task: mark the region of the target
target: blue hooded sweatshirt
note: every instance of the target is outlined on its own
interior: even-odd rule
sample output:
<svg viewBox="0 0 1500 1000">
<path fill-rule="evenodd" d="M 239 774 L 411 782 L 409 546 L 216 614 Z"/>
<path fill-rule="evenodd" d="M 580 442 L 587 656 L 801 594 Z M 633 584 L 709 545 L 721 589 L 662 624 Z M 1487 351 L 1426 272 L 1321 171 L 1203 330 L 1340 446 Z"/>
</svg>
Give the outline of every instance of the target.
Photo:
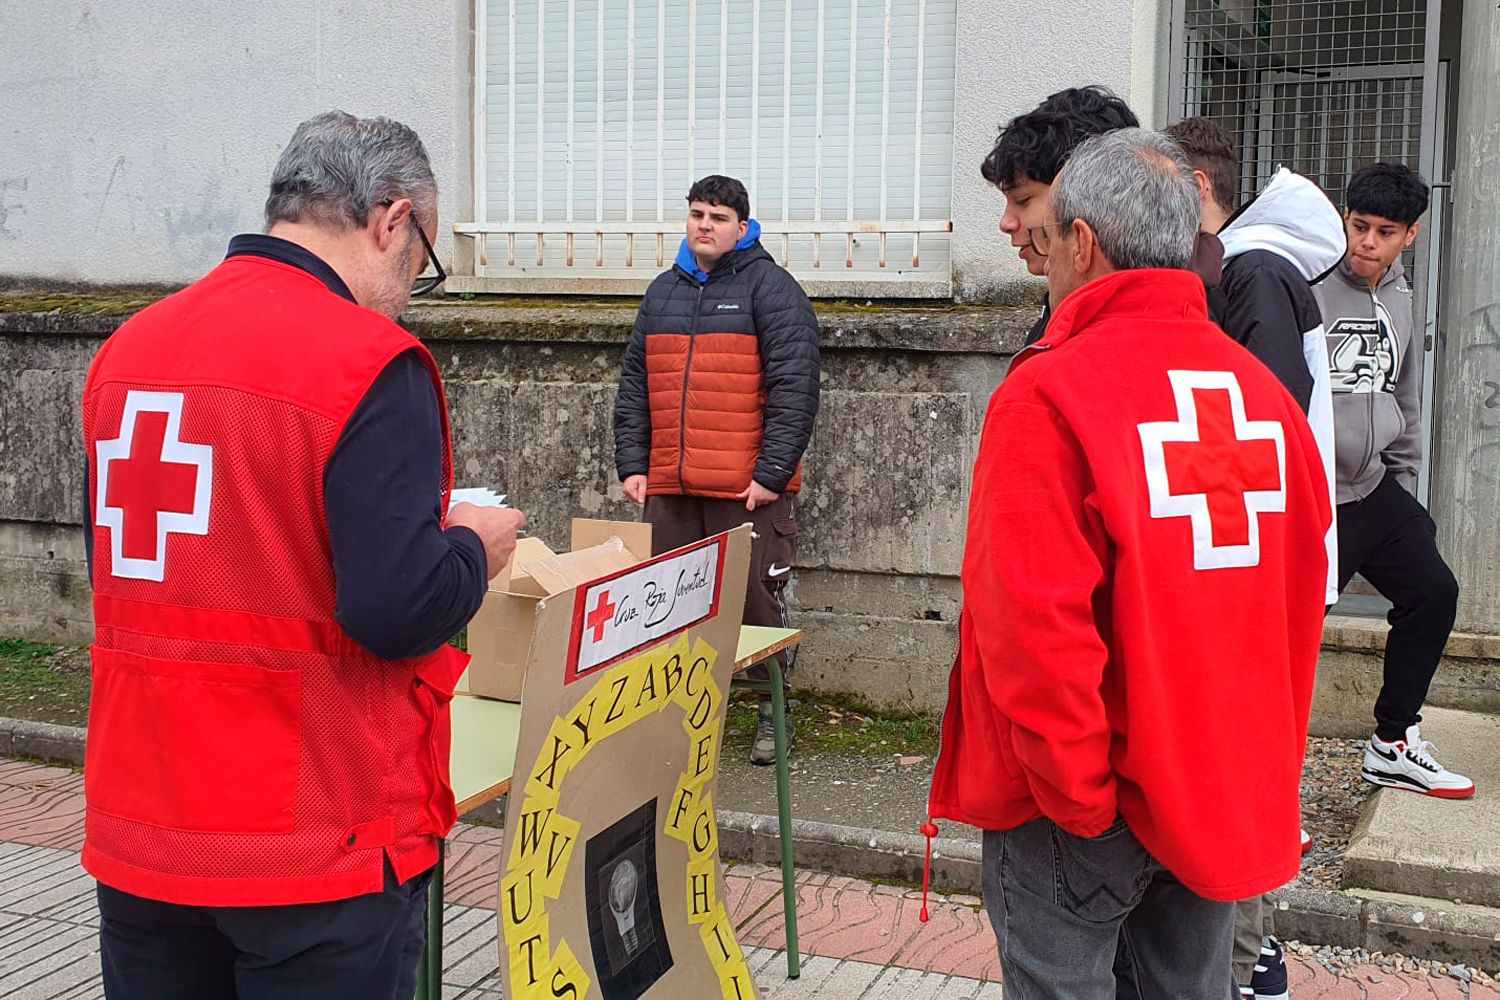
<svg viewBox="0 0 1500 1000">
<path fill-rule="evenodd" d="M 675 265 L 690 276 L 701 285 L 707 282 L 709 274 L 700 268 L 695 255 L 691 250 L 688 239 L 684 238 L 681 243 L 675 261 Z M 760 239 L 761 227 L 757 220 L 751 218 L 748 223 L 747 233 L 735 244 L 734 251 L 748 249 Z"/>
</svg>

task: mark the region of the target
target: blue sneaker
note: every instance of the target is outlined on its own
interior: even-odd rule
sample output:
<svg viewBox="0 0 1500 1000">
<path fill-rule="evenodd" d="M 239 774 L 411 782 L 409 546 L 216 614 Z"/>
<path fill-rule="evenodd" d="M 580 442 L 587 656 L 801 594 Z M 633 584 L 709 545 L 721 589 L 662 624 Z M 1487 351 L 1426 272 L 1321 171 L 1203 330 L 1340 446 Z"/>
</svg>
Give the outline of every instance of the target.
<svg viewBox="0 0 1500 1000">
<path fill-rule="evenodd" d="M 1250 986 L 1252 996 L 1257 1000 L 1289 1000 L 1289 982 L 1281 946 L 1273 938 L 1267 937 L 1263 939 L 1259 960 L 1255 966 Z"/>
</svg>

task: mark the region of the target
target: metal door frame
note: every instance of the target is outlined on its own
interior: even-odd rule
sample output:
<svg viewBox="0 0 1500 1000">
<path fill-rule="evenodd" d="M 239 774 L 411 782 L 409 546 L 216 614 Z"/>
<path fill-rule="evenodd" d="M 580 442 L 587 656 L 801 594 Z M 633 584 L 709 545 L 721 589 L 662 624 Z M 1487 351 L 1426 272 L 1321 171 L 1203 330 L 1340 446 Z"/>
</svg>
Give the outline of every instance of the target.
<svg viewBox="0 0 1500 1000">
<path fill-rule="evenodd" d="M 1434 376 L 1442 339 L 1436 336 L 1439 268 L 1438 252 L 1446 216 L 1442 202 L 1447 189 L 1445 179 L 1439 176 L 1440 144 L 1446 140 L 1448 85 L 1447 65 L 1438 62 L 1443 0 L 1427 0 L 1424 28 L 1421 110 L 1418 140 L 1418 169 L 1433 186 L 1434 194 L 1431 210 L 1416 243 L 1412 278 L 1414 319 L 1421 316 L 1425 330 L 1423 360 L 1423 464 L 1419 477 L 1419 497 L 1425 502 L 1430 478 Z M 1170 0 L 1168 79 L 1168 120 L 1184 118 L 1190 105 L 1186 91 L 1188 45 L 1194 40 L 1187 24 L 1187 0 Z M 1336 77 L 1352 78 L 1376 76 L 1399 64 L 1330 67 L 1316 74 L 1297 74 L 1312 79 Z M 1275 55 L 1269 52 L 1265 71 L 1277 72 Z"/>
<path fill-rule="evenodd" d="M 1447 152 L 1450 64 L 1445 60 L 1438 63 L 1435 91 L 1436 109 L 1436 124 L 1431 172 L 1425 174 L 1431 185 L 1432 196 L 1426 224 L 1419 239 L 1426 241 L 1428 265 L 1422 289 L 1426 300 L 1422 311 L 1424 338 L 1421 408 L 1423 461 L 1418 474 L 1418 496 L 1426 505 L 1429 501 L 1434 437 L 1433 422 L 1438 354 L 1442 349 L 1442 339 L 1438 334 L 1441 301 L 1443 237 L 1448 219 L 1448 197 L 1449 193 Z"/>
</svg>

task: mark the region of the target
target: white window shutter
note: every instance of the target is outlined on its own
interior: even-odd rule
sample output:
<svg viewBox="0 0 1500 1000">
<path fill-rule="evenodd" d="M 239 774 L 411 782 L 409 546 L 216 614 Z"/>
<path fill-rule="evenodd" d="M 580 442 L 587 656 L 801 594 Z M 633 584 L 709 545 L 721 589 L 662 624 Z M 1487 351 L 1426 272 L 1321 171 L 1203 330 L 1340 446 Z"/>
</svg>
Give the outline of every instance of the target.
<svg viewBox="0 0 1500 1000">
<path fill-rule="evenodd" d="M 912 280 L 936 288 L 947 285 L 947 231 L 950 214 L 956 0 L 482 0 L 483 62 L 477 73 L 485 132 L 479 136 L 483 215 L 464 228 L 482 242 L 482 274 L 521 283 L 643 280 L 671 261 L 680 237 L 687 189 L 698 176 L 724 172 L 745 182 L 768 249 L 806 281 L 886 281 L 897 296 Z"/>
</svg>

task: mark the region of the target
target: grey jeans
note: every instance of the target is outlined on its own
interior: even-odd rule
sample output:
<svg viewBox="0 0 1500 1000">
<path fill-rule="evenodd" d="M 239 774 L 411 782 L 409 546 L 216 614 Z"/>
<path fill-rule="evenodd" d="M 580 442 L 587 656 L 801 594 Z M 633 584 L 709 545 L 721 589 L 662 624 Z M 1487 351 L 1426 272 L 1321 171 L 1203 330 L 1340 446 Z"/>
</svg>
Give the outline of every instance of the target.
<svg viewBox="0 0 1500 1000">
<path fill-rule="evenodd" d="M 1226 1000 L 1237 995 L 1229 969 L 1235 904 L 1210 901 L 1190 891 L 1148 853 L 1121 819 L 1097 838 L 1085 839 L 1069 834 L 1045 818 L 1008 831 L 985 831 L 983 841 L 983 886 L 986 907 L 998 940 L 1006 1000 Z"/>
</svg>

